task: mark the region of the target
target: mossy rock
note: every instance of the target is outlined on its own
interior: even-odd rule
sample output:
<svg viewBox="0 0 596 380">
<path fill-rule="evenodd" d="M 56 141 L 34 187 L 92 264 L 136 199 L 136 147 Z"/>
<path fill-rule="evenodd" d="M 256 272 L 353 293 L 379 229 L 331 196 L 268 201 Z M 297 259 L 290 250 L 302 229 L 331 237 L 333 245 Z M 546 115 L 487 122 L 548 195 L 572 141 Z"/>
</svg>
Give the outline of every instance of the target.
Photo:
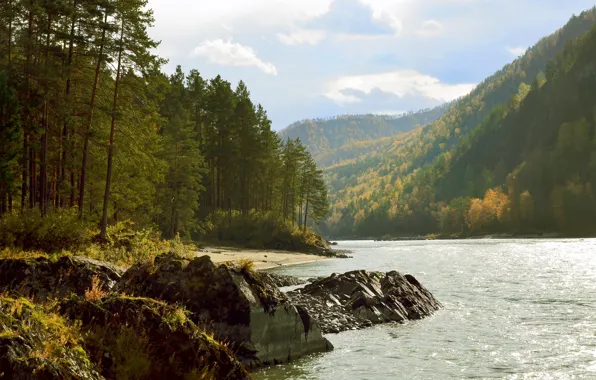
<svg viewBox="0 0 596 380">
<path fill-rule="evenodd" d="M 76 325 L 71 324 L 48 306 L 33 305 L 28 299 L 0 296 L 0 378 L 19 380 L 40 379 L 48 380 L 59 379 L 82 379 L 97 380 L 104 379 L 97 371 L 83 347 L 80 333 Z"/>
<path fill-rule="evenodd" d="M 171 254 L 157 256 L 154 261 L 136 264 L 125 273 L 116 288 L 117 292 L 158 299 L 171 304 L 181 304 L 190 311 L 189 317 L 196 323 L 208 325 L 217 339 L 228 342 L 234 352 L 244 364 L 250 367 L 278 363 L 291 360 L 312 353 L 332 350 L 332 346 L 321 334 L 315 324 L 308 323 L 305 328 L 304 318 L 283 293 L 259 273 L 251 270 L 249 266 L 238 268 L 226 265 L 216 266 L 207 255 L 191 260 Z"/>
<path fill-rule="evenodd" d="M 54 260 L 45 257 L 17 259 L 0 259 L 0 292 L 15 292 L 24 296 L 31 297 L 36 300 L 45 300 L 52 297 L 65 297 L 71 294 L 84 295 L 86 290 L 91 289 L 94 277 L 101 283 L 105 290 L 108 290 L 118 282 L 123 269 L 107 263 L 84 257 L 74 256 L 64 256 Z"/>
<path fill-rule="evenodd" d="M 187 316 L 187 312 L 181 308 L 148 298 L 123 296 L 112 296 L 98 301 L 89 301 L 79 297 L 73 297 L 61 303 L 60 309 L 67 317 L 81 322 L 81 327 L 84 332 L 84 346 L 89 353 L 92 361 L 96 362 L 100 371 L 106 378 L 121 379 L 187 379 L 191 378 L 238 379 L 249 379 L 248 375 L 229 349 L 193 323 Z"/>
</svg>

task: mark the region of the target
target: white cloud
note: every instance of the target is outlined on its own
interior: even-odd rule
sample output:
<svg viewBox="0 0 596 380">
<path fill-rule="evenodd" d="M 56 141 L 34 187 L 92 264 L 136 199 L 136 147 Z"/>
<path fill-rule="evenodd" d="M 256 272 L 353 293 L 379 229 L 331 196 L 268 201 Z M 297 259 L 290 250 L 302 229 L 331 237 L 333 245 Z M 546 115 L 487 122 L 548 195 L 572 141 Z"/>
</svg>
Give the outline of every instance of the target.
<svg viewBox="0 0 596 380">
<path fill-rule="evenodd" d="M 422 96 L 444 102 L 452 101 L 471 92 L 476 86 L 476 84 L 455 84 L 455 85 L 443 83 L 438 79 L 429 75 L 425 75 L 413 70 L 400 70 L 384 73 L 355 76 L 348 76 L 335 79 L 327 84 L 327 91 L 324 95 L 339 103 L 355 103 L 361 100 L 353 91 L 358 91 L 369 95 L 374 90 L 379 90 L 388 93 L 394 94 L 400 97 L 413 96 Z"/>
<path fill-rule="evenodd" d="M 417 31 L 417 34 L 424 37 L 432 37 L 438 35 L 442 32 L 443 28 L 443 26 L 439 21 L 433 20 L 427 20 L 422 23 L 422 27 Z"/>
<path fill-rule="evenodd" d="M 199 30 L 206 34 L 224 23 L 236 30 L 248 25 L 252 30 L 256 27 L 263 29 L 271 27 L 280 27 L 311 19 L 327 12 L 332 0 L 302 0 L 298 1 L 292 0 L 220 0 L 216 1 L 178 0 L 149 0 L 149 6 L 155 11 L 156 27 L 163 33 L 186 35 L 190 32 Z"/>
<path fill-rule="evenodd" d="M 506 49 L 509 53 L 517 57 L 522 55 L 526 52 L 527 48 L 523 47 L 509 47 L 510 46 L 506 47 Z"/>
<path fill-rule="evenodd" d="M 277 75 L 277 70 L 274 64 L 265 62 L 259 58 L 254 50 L 250 47 L 235 43 L 230 39 L 226 41 L 222 39 L 215 39 L 217 40 L 205 41 L 195 48 L 193 52 L 194 55 L 204 57 L 213 63 L 224 66 L 243 66 L 248 67 L 253 66 L 270 75 Z"/>
<path fill-rule="evenodd" d="M 401 21 L 391 13 L 385 10 L 373 10 L 373 19 L 381 22 L 388 26 L 393 30 L 394 30 L 396 35 L 402 34 L 403 25 Z"/>
<path fill-rule="evenodd" d="M 287 34 L 277 33 L 278 40 L 282 43 L 286 45 L 302 45 L 306 44 L 311 45 L 316 45 L 324 39 L 326 35 L 325 31 L 319 30 L 300 30 Z"/>
</svg>

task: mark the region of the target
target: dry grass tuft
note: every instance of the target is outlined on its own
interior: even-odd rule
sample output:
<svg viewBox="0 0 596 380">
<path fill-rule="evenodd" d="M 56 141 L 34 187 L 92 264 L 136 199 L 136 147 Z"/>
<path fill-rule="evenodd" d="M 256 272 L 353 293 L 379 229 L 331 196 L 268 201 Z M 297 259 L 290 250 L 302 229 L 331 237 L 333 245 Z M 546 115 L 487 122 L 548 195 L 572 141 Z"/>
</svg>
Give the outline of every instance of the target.
<svg viewBox="0 0 596 380">
<path fill-rule="evenodd" d="M 102 284 L 98 276 L 96 274 L 92 279 L 92 284 L 91 288 L 85 291 L 85 299 L 92 302 L 101 300 L 107 296 L 108 292 L 104 291 Z"/>
</svg>

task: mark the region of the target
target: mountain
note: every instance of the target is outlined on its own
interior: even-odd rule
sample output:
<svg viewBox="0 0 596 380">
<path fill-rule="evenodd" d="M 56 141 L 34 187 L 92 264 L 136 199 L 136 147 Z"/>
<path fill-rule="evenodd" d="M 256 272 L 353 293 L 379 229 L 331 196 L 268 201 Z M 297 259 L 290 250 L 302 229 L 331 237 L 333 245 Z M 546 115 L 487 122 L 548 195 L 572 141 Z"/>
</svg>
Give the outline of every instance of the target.
<svg viewBox="0 0 596 380">
<path fill-rule="evenodd" d="M 476 144 L 484 125 L 497 125 L 507 114 L 506 110 L 515 102 L 519 103 L 542 83 L 552 81 L 554 72 L 564 70 L 557 67 L 557 55 L 569 55 L 569 49 L 578 50 L 571 42 L 588 32 L 596 23 L 596 8 L 571 18 L 567 25 L 550 36 L 543 39 L 519 58 L 482 82 L 472 93 L 458 101 L 440 118 L 422 128 L 415 129 L 402 135 L 380 156 L 367 156 L 327 168 L 326 174 L 332 189 L 332 213 L 327 224 L 327 231 L 330 235 L 344 237 L 426 233 L 440 231 L 443 207 L 451 200 L 449 196 L 477 196 L 489 185 L 500 185 L 499 181 L 506 177 L 512 164 L 500 160 L 488 170 L 476 172 L 473 164 L 468 171 L 465 159 L 453 161 L 457 157 L 462 157 L 469 148 Z M 466 207 L 461 205 L 459 213 L 465 217 L 461 230 L 466 230 L 468 224 Z M 506 145 L 495 155 L 508 156 Z M 485 178 L 483 186 L 475 186 L 481 176 Z M 486 146 L 477 146 L 478 151 L 488 150 Z M 460 174 L 451 174 L 452 164 L 454 169 Z M 513 128 L 525 129 L 524 125 L 517 125 Z M 483 142 L 489 145 L 493 142 L 488 139 Z"/>
<path fill-rule="evenodd" d="M 569 235 L 593 235 L 596 231 L 596 91 L 596 27 L 586 35 L 567 45 L 562 54 L 549 64 L 546 75 L 538 77 L 529 85 L 522 85 L 517 95 L 505 106 L 496 108 L 470 138 L 458 147 L 448 168 L 444 168 L 436 186 L 438 196 L 447 201 L 462 196 L 478 196 L 471 200 L 467 226 L 472 232 L 517 231 L 559 231 Z M 441 228 L 452 231 L 449 219 Z"/>
<path fill-rule="evenodd" d="M 324 166 L 329 166 L 359 157 L 364 154 L 372 153 L 389 145 L 393 142 L 392 138 L 409 131 L 432 122 L 444 115 L 450 107 L 449 103 L 435 108 L 404 114 L 399 116 L 381 115 L 344 115 L 326 119 L 310 119 L 296 122 L 278 133 L 283 140 L 288 138 L 293 139 L 299 138 L 318 164 Z"/>
</svg>

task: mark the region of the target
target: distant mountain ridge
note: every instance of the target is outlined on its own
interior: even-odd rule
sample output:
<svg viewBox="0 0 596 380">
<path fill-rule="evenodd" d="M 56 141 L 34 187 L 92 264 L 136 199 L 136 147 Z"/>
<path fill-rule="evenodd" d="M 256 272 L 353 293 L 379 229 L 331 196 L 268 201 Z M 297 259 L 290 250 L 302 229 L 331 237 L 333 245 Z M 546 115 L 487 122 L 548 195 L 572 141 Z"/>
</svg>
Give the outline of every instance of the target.
<svg viewBox="0 0 596 380">
<path fill-rule="evenodd" d="M 323 166 L 328 166 L 366 154 L 390 143 L 388 139 L 435 121 L 447 112 L 451 104 L 447 104 L 430 109 L 426 109 L 416 112 L 411 112 L 401 115 L 345 115 L 324 119 L 308 119 L 296 122 L 277 133 L 284 140 L 288 138 L 293 139 L 299 138 L 302 143 L 313 156 L 317 163 Z"/>
</svg>

